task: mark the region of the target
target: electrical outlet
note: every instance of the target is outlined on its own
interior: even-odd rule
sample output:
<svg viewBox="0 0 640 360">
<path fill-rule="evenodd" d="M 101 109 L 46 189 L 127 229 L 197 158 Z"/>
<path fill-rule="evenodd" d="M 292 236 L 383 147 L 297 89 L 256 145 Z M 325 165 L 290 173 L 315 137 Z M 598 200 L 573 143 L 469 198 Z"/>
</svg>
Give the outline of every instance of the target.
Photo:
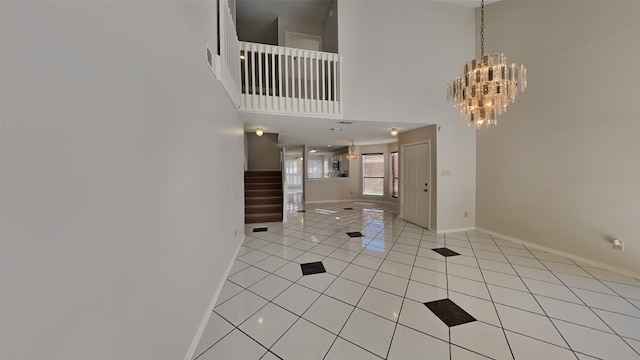
<svg viewBox="0 0 640 360">
<path fill-rule="evenodd" d="M 464 213 L 464 217 L 467 218 L 468 216 L 468 211 L 465 211 Z"/>
<path fill-rule="evenodd" d="M 614 250 L 623 251 L 624 249 L 624 242 L 618 239 L 614 239 L 612 242 L 612 247 Z"/>
</svg>

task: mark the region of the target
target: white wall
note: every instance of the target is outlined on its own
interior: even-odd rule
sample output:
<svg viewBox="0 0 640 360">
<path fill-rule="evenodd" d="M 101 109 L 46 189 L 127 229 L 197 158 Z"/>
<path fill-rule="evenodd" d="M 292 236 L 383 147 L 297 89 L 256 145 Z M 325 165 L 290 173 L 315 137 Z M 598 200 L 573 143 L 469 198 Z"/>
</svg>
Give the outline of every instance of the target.
<svg viewBox="0 0 640 360">
<path fill-rule="evenodd" d="M 231 262 L 243 232 L 243 127 L 229 98 L 205 65 L 204 40 L 215 47 L 215 2 L 1 2 L 2 89 L 2 243 L 1 266 L 2 296 L 2 359 L 93 359 L 183 359 Z"/>
<path fill-rule="evenodd" d="M 455 120 L 439 126 L 437 132 L 437 165 L 436 172 L 438 187 L 438 217 L 437 228 L 438 232 L 451 232 L 470 229 L 475 227 L 476 217 L 476 161 L 476 131 L 474 127 L 469 127 L 465 120 L 457 115 Z M 443 171 L 447 171 L 450 175 L 443 175 Z"/>
<path fill-rule="evenodd" d="M 437 229 L 442 232 L 473 227 L 475 223 L 475 129 L 467 127 L 466 122 L 446 99 L 446 84 L 458 74 L 463 63 L 475 57 L 475 16 L 473 8 L 433 1 L 338 1 L 339 49 L 344 59 L 342 68 L 344 111 L 346 120 L 399 121 L 413 123 L 442 125 L 442 131 L 437 133 L 437 173 L 439 177 L 437 195 Z M 450 171 L 450 176 L 444 178 L 440 176 L 442 169 Z M 469 217 L 463 217 L 466 210 Z"/>
<path fill-rule="evenodd" d="M 636 45 L 640 36 L 640 3 L 619 1 L 555 2 L 520 2 L 502 1 L 488 6 L 485 36 L 488 52 L 499 50 L 505 52 L 510 62 L 523 63 L 528 67 L 529 87 L 499 120 L 499 126 L 478 132 L 477 225 L 483 228 L 640 274 L 640 189 L 640 125 L 637 108 L 640 78 L 637 66 L 640 50 Z M 614 237 L 624 240 L 626 249 L 623 253 L 611 250 L 610 240 Z"/>
<path fill-rule="evenodd" d="M 253 132 L 246 132 L 247 141 L 248 161 L 248 170 L 281 170 L 281 149 L 278 143 L 278 134 L 270 133 L 264 133 L 263 136 L 258 136 Z"/>
<path fill-rule="evenodd" d="M 325 17 L 323 25 L 323 51 L 327 52 L 338 53 L 338 11 L 337 0 L 331 0 L 328 7 Z"/>
<path fill-rule="evenodd" d="M 352 120 L 387 121 L 433 124 L 447 121 L 458 120 L 457 114 L 446 100 L 446 84 L 457 75 L 463 63 L 474 56 L 475 34 L 474 12 L 472 8 L 433 1 L 398 1 L 338 1 L 339 52 L 344 58 L 342 70 L 344 109 L 344 117 Z"/>
<path fill-rule="evenodd" d="M 322 37 L 324 30 L 322 21 L 299 20 L 283 16 L 279 16 L 277 20 L 278 20 L 278 44 L 281 46 L 288 46 L 285 40 L 287 31 L 292 32 L 318 36 Z"/>
</svg>

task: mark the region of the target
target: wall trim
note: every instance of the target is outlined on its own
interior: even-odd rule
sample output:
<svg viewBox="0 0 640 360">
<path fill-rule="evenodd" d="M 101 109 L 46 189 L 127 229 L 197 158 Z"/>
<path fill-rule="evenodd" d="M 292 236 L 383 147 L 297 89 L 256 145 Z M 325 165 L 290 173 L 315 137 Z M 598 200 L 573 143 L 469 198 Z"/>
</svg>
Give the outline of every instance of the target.
<svg viewBox="0 0 640 360">
<path fill-rule="evenodd" d="M 441 230 L 437 230 L 436 233 L 439 234 L 443 234 L 457 232 L 469 231 L 476 230 L 476 227 L 468 227 L 466 228 L 449 229 Z"/>
<path fill-rule="evenodd" d="M 558 250 L 533 243 L 503 234 L 485 229 L 481 228 L 476 228 L 477 231 L 483 232 L 497 237 L 515 242 L 527 246 L 551 253 L 557 255 L 565 257 L 590 265 L 617 273 L 635 278 L 640 280 L 640 274 L 621 268 L 585 258 Z"/>
<path fill-rule="evenodd" d="M 214 308 L 219 296 L 237 256 L 242 244 L 244 243 L 245 238 L 245 234 L 243 233 L 238 244 L 233 257 L 230 262 L 224 274 L 223 280 L 219 284 L 209 305 L 204 315 L 193 339 L 191 345 L 190 345 L 184 358 L 184 360 L 190 360 L 192 359 L 203 334 Z"/>
</svg>

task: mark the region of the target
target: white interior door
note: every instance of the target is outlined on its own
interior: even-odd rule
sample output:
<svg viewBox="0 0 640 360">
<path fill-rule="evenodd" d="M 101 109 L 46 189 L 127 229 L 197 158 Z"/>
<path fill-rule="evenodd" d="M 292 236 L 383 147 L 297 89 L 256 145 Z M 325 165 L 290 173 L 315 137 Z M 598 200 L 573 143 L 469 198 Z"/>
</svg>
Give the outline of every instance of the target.
<svg viewBox="0 0 640 360">
<path fill-rule="evenodd" d="M 402 146 L 401 166 L 402 170 L 401 184 L 402 218 L 405 220 L 428 229 L 430 228 L 431 186 L 430 182 L 431 176 L 430 145 L 430 141 L 423 143 Z"/>
</svg>

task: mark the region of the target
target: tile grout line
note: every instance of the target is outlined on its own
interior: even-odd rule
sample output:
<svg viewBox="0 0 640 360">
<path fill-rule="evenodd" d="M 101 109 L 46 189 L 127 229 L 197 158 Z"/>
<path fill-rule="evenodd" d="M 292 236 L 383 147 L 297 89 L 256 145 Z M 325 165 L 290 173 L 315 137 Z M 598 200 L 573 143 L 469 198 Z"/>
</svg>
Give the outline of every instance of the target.
<svg viewBox="0 0 640 360">
<path fill-rule="evenodd" d="M 449 282 L 448 260 L 447 258 L 449 257 L 444 256 L 445 269 L 446 291 L 447 299 L 449 299 L 450 301 Z M 452 345 L 451 326 L 446 326 L 448 327 L 449 347 L 449 359 L 452 360 Z M 443 239 L 444 247 L 447 248 L 447 237 L 445 232 Z"/>
<path fill-rule="evenodd" d="M 342 226 L 340 230 L 336 230 L 333 234 L 329 235 L 326 233 L 311 233 L 311 235 L 315 235 L 322 236 L 323 240 L 316 243 L 310 248 L 304 250 L 296 248 L 292 246 L 301 242 L 302 241 L 310 242 L 307 237 L 301 239 L 296 237 L 293 237 L 296 241 L 289 245 L 284 245 L 277 242 L 278 240 L 268 236 L 269 235 L 265 235 L 261 238 L 255 237 L 249 241 L 253 241 L 258 240 L 266 242 L 254 248 L 249 246 L 244 246 L 248 252 L 240 256 L 246 255 L 251 252 L 255 251 L 259 251 L 268 256 L 252 264 L 247 264 L 241 260 L 237 260 L 242 263 L 247 265 L 247 267 L 233 274 L 229 275 L 230 276 L 240 272 L 248 268 L 249 267 L 253 267 L 261 271 L 264 271 L 268 274 L 250 285 L 246 287 L 237 284 L 231 280 L 228 281 L 235 285 L 242 289 L 240 292 L 247 290 L 251 293 L 261 298 L 267 300 L 263 297 L 260 294 L 254 293 L 254 290 L 250 290 L 249 288 L 259 283 L 263 280 L 270 275 L 273 275 L 291 282 L 292 283 L 282 291 L 275 296 L 274 299 L 291 287 L 294 284 L 296 284 L 310 290 L 319 292 L 320 296 L 313 301 L 302 314 L 303 315 L 298 315 L 269 300 L 268 299 L 266 305 L 257 310 L 256 313 L 263 310 L 270 302 L 279 308 L 283 309 L 288 312 L 293 314 L 298 317 L 294 322 L 294 324 L 298 322 L 320 298 L 323 295 L 354 307 L 353 308 L 352 311 L 335 338 L 333 342 L 332 342 L 324 356 L 325 358 L 328 354 L 328 353 L 337 340 L 338 337 L 343 340 L 357 347 L 377 356 L 379 355 L 373 353 L 369 350 L 344 338 L 339 335 L 344 329 L 351 316 L 355 312 L 355 308 L 379 318 L 389 320 L 385 317 L 377 314 L 365 309 L 358 308 L 358 304 L 361 302 L 365 292 L 370 288 L 373 288 L 387 294 L 396 295 L 396 294 L 386 290 L 377 288 L 372 285 L 373 281 L 378 273 L 388 274 L 390 276 L 399 276 L 394 273 L 393 274 L 385 272 L 380 270 L 382 266 L 382 264 L 386 261 L 396 262 L 396 260 L 389 258 L 390 253 L 387 253 L 385 257 L 381 257 L 375 256 L 382 259 L 379 266 L 375 270 L 365 265 L 364 268 L 375 271 L 372 278 L 366 286 L 364 292 L 356 303 L 356 305 L 352 305 L 347 303 L 340 299 L 334 297 L 325 293 L 328 288 L 332 286 L 332 285 L 345 270 L 351 265 L 363 266 L 355 263 L 354 262 L 357 258 L 364 253 L 365 249 L 369 248 L 369 244 L 377 237 L 384 232 L 387 227 L 396 220 L 393 219 L 397 218 L 397 214 L 394 214 L 394 218 L 386 222 L 384 226 L 378 229 L 377 235 L 371 237 L 367 244 L 364 248 L 359 250 L 357 254 L 349 261 L 345 261 L 341 259 L 331 258 L 332 259 L 346 263 L 346 265 L 338 274 L 328 273 L 336 277 L 330 282 L 328 286 L 324 286 L 324 291 L 318 291 L 312 288 L 307 285 L 305 285 L 298 283 L 303 277 L 300 277 L 294 281 L 289 280 L 289 279 L 275 273 L 275 272 L 291 263 L 299 265 L 295 260 L 305 255 L 310 255 L 322 257 L 322 260 L 329 259 L 331 254 L 341 249 L 349 251 L 353 251 L 349 249 L 341 248 L 349 242 L 349 240 L 345 240 L 340 246 L 334 246 L 335 243 L 330 245 L 324 244 L 324 240 L 325 241 L 331 238 L 337 234 L 342 230 L 350 227 L 354 224 L 358 222 L 355 217 L 348 219 L 349 221 Z M 496 240 L 490 237 L 488 240 L 493 241 L 498 248 L 500 252 L 494 252 L 492 253 L 500 254 L 500 253 L 504 256 L 507 261 L 507 263 L 502 262 L 491 259 L 478 258 L 475 253 L 475 247 L 469 247 L 474 254 L 474 258 L 479 267 L 475 269 L 480 270 L 484 280 L 485 285 L 488 291 L 488 284 L 484 276 L 485 271 L 493 272 L 502 274 L 512 276 L 519 278 L 524 284 L 523 277 L 515 269 L 514 265 L 510 262 L 512 261 L 504 254 L 508 254 L 510 256 L 514 256 L 524 258 L 533 259 L 529 257 L 516 254 L 512 254 L 508 252 L 504 252 L 504 250 L 501 245 L 498 244 Z M 387 357 L 389 356 L 391 347 L 393 343 L 393 339 L 397 328 L 398 327 L 400 314 L 401 314 L 405 303 L 407 299 L 406 296 L 410 282 L 412 281 L 411 277 L 413 273 L 414 268 L 416 267 L 416 263 L 418 259 L 417 256 L 421 256 L 423 258 L 427 261 L 431 261 L 435 259 L 433 259 L 416 254 L 413 254 L 406 252 L 405 253 L 406 249 L 399 250 L 395 250 L 392 248 L 398 244 L 408 245 L 407 246 L 417 247 L 417 252 L 419 252 L 422 247 L 423 240 L 420 241 L 417 246 L 414 243 L 415 238 L 411 237 L 406 237 L 407 241 L 401 242 L 397 241 L 401 238 L 402 231 L 397 235 L 393 234 L 393 241 L 391 242 L 392 246 L 389 248 L 389 252 L 393 251 L 397 251 L 399 255 L 403 254 L 409 256 L 413 256 L 413 264 L 411 270 L 407 279 L 407 285 L 405 288 L 404 296 L 402 298 L 400 309 L 397 319 L 396 319 L 393 333 L 390 339 L 390 344 L 387 353 Z M 298 256 L 291 258 L 293 259 L 281 258 L 280 256 L 261 250 L 261 249 L 270 245 L 271 244 L 278 244 L 286 248 L 295 249 L 302 252 Z M 478 259 L 495 262 L 498 263 L 508 265 L 514 270 L 515 274 L 504 272 L 482 267 L 479 262 Z M 276 258 L 286 260 L 285 264 L 284 264 L 277 268 L 273 270 L 266 270 L 256 265 L 268 259 L 272 256 Z M 453 274 L 449 274 L 448 261 L 445 257 L 445 274 L 447 281 L 447 298 L 450 292 L 462 294 L 471 297 L 476 298 L 480 300 L 486 301 L 488 300 L 472 295 L 463 293 L 458 291 L 450 290 L 448 283 L 448 277 L 449 275 L 472 281 L 478 281 L 473 278 L 469 278 L 465 276 L 461 276 Z M 562 286 L 566 287 L 568 289 L 575 295 L 571 287 L 567 286 L 556 274 L 557 273 L 566 274 L 572 276 L 578 276 L 584 278 L 591 279 L 585 276 L 576 275 L 572 273 L 566 273 L 562 271 L 557 272 L 550 270 L 546 263 L 543 262 L 534 254 L 528 248 L 524 247 L 525 251 L 529 251 L 534 256 L 533 258 L 540 262 L 545 268 L 545 269 L 553 274 L 557 278 L 558 278 Z M 317 229 L 322 229 L 322 226 L 329 226 L 333 224 L 341 224 L 337 221 L 328 222 L 314 216 L 313 221 L 308 221 L 309 225 L 313 227 L 313 231 L 320 231 Z M 547 298 L 553 299 L 559 301 L 565 302 L 569 304 L 575 304 L 575 303 L 561 299 L 554 298 L 549 296 L 541 295 L 536 295 L 532 293 L 528 286 L 525 283 L 524 286 L 529 290 L 528 294 L 532 295 L 548 319 L 556 319 L 556 317 L 550 317 L 542 307 L 537 300 L 537 297 L 540 296 Z M 584 270 L 588 275 L 593 277 L 593 279 L 597 280 L 605 286 L 610 289 L 616 294 L 620 297 L 624 299 L 628 302 L 630 300 L 622 296 L 616 291 L 611 288 L 608 284 L 604 283 L 604 280 L 598 277 L 592 275 L 587 269 L 583 269 L 580 265 L 576 264 L 574 265 Z M 321 244 L 333 248 L 333 250 L 328 254 L 320 253 L 320 254 L 313 252 L 313 248 L 314 248 Z M 512 308 L 531 313 L 537 315 L 541 315 L 535 312 L 518 308 L 519 307 L 494 302 L 492 297 L 491 292 L 489 292 L 490 300 L 494 305 L 494 309 L 497 315 L 497 310 L 495 306 L 497 303 L 503 306 Z M 287 237 L 291 234 L 284 234 L 284 233 L 289 231 L 286 225 L 278 228 L 279 231 L 275 231 L 270 234 L 275 234 L 282 235 L 283 237 Z M 257 341 L 240 329 L 238 328 L 244 324 L 250 318 L 256 314 L 254 313 L 246 319 L 236 327 L 235 325 L 231 324 L 234 329 L 238 329 L 241 333 L 245 335 L 254 341 Z M 195 358 L 200 357 L 206 352 L 216 345 L 223 339 L 230 334 L 234 330 L 232 330 L 200 354 Z M 602 331 L 605 333 L 609 333 L 599 329 L 595 329 L 588 326 L 583 325 L 574 323 L 570 321 L 559 319 L 557 319 L 567 323 L 574 324 L 581 327 L 586 328 L 592 329 L 598 331 Z M 522 334 L 516 331 L 512 331 L 515 333 L 523 336 L 529 338 L 544 342 L 554 346 L 558 346 L 558 345 L 526 335 L 527 334 Z M 491 284 L 502 288 L 503 288 L 524 293 L 528 293 L 527 292 L 517 289 L 510 288 L 509 286 L 496 284 Z M 598 294 L 604 294 L 609 296 L 613 296 L 613 295 L 589 289 L 585 289 L 578 287 L 574 288 Z M 438 340 L 442 341 L 441 339 L 413 328 L 410 326 L 403 325 L 410 329 L 414 330 L 422 334 L 424 334 Z M 632 318 L 638 318 L 631 315 L 623 314 L 624 313 L 619 313 L 605 309 L 601 309 L 601 310 L 620 315 Z M 452 358 L 451 346 L 452 346 L 451 340 L 451 336 L 450 334 L 451 330 L 449 327 L 449 358 Z M 270 353 L 277 357 L 280 357 L 274 353 L 268 347 L 266 352 L 261 356 L 263 357 Z M 451 262 L 459 266 L 463 266 L 471 268 L 476 268 L 467 264 L 463 263 Z M 551 284 L 560 285 L 553 282 L 532 278 L 532 280 Z M 289 331 L 291 327 L 289 327 L 274 343 L 274 345 Z M 403 262 L 402 256 L 397 262 L 406 265 L 410 265 L 406 262 L 405 258 Z M 327 331 L 329 330 L 311 321 L 304 319 L 307 321 Z M 526 265 L 517 265 L 527 268 L 542 270 L 538 268 Z M 505 334 L 506 328 L 502 327 L 502 323 L 498 315 L 499 320 L 504 334 L 506 339 L 506 332 Z M 551 260 L 544 260 L 547 261 L 560 264 L 569 265 L 562 262 L 558 262 Z M 437 270 L 432 270 L 428 268 L 423 268 L 419 266 L 418 267 L 428 271 L 441 272 Z M 372 220 L 367 223 L 363 228 L 366 228 L 376 220 Z M 305 233 L 305 230 L 300 230 L 294 229 L 297 231 L 293 232 L 299 236 L 298 232 Z M 234 295 L 230 298 L 226 300 L 223 303 L 215 305 L 217 306 L 221 305 L 226 302 L 240 293 Z M 328 251 L 323 247 L 318 247 L 318 251 L 324 251 L 322 252 Z M 593 309 L 598 309 L 600 308 L 590 306 L 585 304 L 589 308 L 593 311 Z M 624 337 L 614 332 L 614 334 L 620 338 L 624 341 Z M 409 223 L 403 222 L 403 231 Z M 556 329 L 563 339 L 565 338 L 559 331 L 556 326 Z M 571 349 L 575 355 L 577 353 L 583 353 L 581 352 L 575 351 Z M 611 327 L 605 322 L 596 314 L 609 328 Z M 483 249 L 483 251 L 492 252 L 492 250 Z M 266 348 L 264 345 L 258 342 L 258 344 L 260 344 L 262 348 Z M 496 326 L 482 321 L 480 321 L 491 326 Z M 634 286 L 627 284 L 623 283 L 619 283 L 623 285 Z M 636 304 L 631 303 L 631 305 L 637 308 Z M 422 281 L 414 280 L 419 283 L 423 283 Z M 613 281 L 609 281 L 616 284 L 619 282 Z M 445 234 L 445 247 L 447 239 Z M 451 240 L 460 240 L 455 238 L 451 238 Z M 264 237 L 270 238 L 269 240 L 265 240 Z M 584 300 L 578 297 L 583 303 L 584 304 Z M 223 317 L 224 321 L 229 322 L 229 321 Z M 465 234 L 468 238 L 469 234 L 465 232 Z M 478 353 L 472 350 L 469 350 L 473 352 L 477 354 Z M 222 317 L 222 316 L 216 312 L 217 315 Z M 524 276 L 525 279 L 530 277 Z M 383 213 L 384 216 L 388 213 Z M 346 219 L 346 216 L 341 218 Z M 555 325 L 552 321 L 552 323 L 555 328 Z M 510 345 L 507 338 L 507 343 Z M 401 279 L 405 277 L 400 276 Z M 461 348 L 468 350 L 464 347 Z M 422 231 L 424 234 L 424 228 Z M 478 242 L 481 244 L 484 242 Z M 349 279 L 342 278 L 351 281 Z M 434 285 L 428 284 L 426 284 L 432 286 Z M 330 330 L 329 333 L 333 333 Z M 328 219 L 331 215 L 327 217 Z M 364 218 L 360 220 L 365 220 Z M 468 242 L 471 244 L 473 242 Z M 416 300 L 410 299 L 412 301 Z M 588 356 L 593 356 L 592 354 Z M 283 234 L 280 234 L 281 231 Z M 629 338 L 630 340 L 633 338 Z M 297 226 L 297 224 L 294 225 Z M 512 354 L 513 357 L 513 351 Z"/>
<path fill-rule="evenodd" d="M 557 332 L 566 344 L 568 348 L 574 355 L 577 358 L 576 352 L 573 348 L 568 342 L 565 337 L 562 333 L 557 327 L 557 326 L 552 320 L 549 316 L 547 312 L 544 308 L 526 283 L 518 274 L 520 278 L 521 283 L 522 282 L 536 302 L 536 304 L 540 307 L 544 314 L 544 315 L 556 330 Z M 548 271 L 555 275 L 552 271 L 548 269 L 545 264 L 540 261 L 526 246 L 525 249 L 529 251 L 534 257 L 537 260 L 543 264 Z M 511 262 L 508 257 L 505 257 L 514 270 L 515 272 L 515 268 Z M 490 235 L 496 245 L 500 249 L 501 249 L 493 237 Z M 566 286 L 563 282 L 562 284 Z"/>
<path fill-rule="evenodd" d="M 496 304 L 493 300 L 493 297 L 490 291 L 487 283 L 482 269 L 475 254 L 475 250 L 467 232 L 465 232 L 468 240 L 471 246 L 471 250 L 473 254 L 477 264 L 484 283 L 486 289 L 495 312 L 506 342 L 510 352 L 513 359 L 515 359 L 515 355 L 513 354 L 513 350 L 506 333 L 506 329 L 505 329 L 500 316 L 497 309 Z"/>
<path fill-rule="evenodd" d="M 239 325 L 240 326 L 250 318 L 269 304 L 271 303 L 283 309 L 284 310 L 289 312 L 298 317 L 283 333 L 267 350 L 272 353 L 271 348 L 293 327 L 303 316 L 308 310 L 324 293 L 325 292 L 321 292 L 319 296 L 309 306 L 302 314 L 303 315 L 299 315 L 283 307 L 278 304 L 271 301 L 263 297 L 259 294 L 254 294 L 268 301 L 267 304 L 266 304 L 257 311 L 250 316 Z M 292 282 L 290 285 L 275 296 L 274 299 L 281 295 L 283 293 L 290 288 L 295 284 L 306 288 L 309 289 L 309 288 L 303 285 L 297 283 L 302 277 L 302 276 L 297 279 L 294 281 L 292 281 L 286 278 L 284 278 L 275 273 L 275 271 L 276 271 L 290 263 L 294 263 L 295 259 L 296 259 L 308 252 L 309 251 L 304 251 L 303 253 L 296 257 L 288 261 L 288 262 L 277 269 L 273 272 L 271 274 Z M 261 281 L 265 279 L 267 277 L 266 276 L 250 285 L 252 286 Z M 339 273 L 336 277 L 327 288 L 332 285 L 339 276 Z M 252 293 L 254 292 L 252 291 L 247 288 L 244 289 Z M 261 346 L 265 347 L 264 345 L 259 342 L 258 342 Z M 340 274 L 347 268 L 345 267 L 341 272 Z M 324 256 L 323 259 L 327 258 L 329 256 Z M 341 231 L 339 230 L 338 230 L 334 235 Z M 313 324 L 317 326 L 319 326 L 317 324 L 310 322 Z M 318 292 L 314 289 L 309 290 L 314 291 Z M 299 240 L 304 242 L 304 239 Z M 236 328 L 241 331 L 239 327 Z M 280 358 L 279 356 L 274 353 L 274 355 L 278 356 Z M 267 246 L 267 244 L 266 244 L 262 246 Z M 307 321 L 309 320 L 303 319 Z M 254 341 L 256 340 L 252 338 Z M 338 249 L 337 247 L 336 250 Z M 335 343 L 335 338 L 334 341 Z"/>
<path fill-rule="evenodd" d="M 357 306 L 364 296 L 364 295 L 375 277 L 375 275 L 379 270 L 379 269 L 382 265 L 388 254 L 387 254 L 381 263 L 371 279 L 365 289 L 356 303 L 351 311 L 349 315 L 339 331 L 337 336 L 334 340 L 330 346 L 328 351 L 324 354 L 323 359 L 325 359 L 328 354 L 330 350 L 333 346 L 338 338 L 340 338 L 350 342 L 350 343 L 354 343 L 346 339 L 340 336 L 340 335 L 344 329 L 349 320 L 355 311 L 356 309 L 360 309 Z M 344 272 L 349 265 L 353 264 L 353 261 L 358 255 L 362 253 L 366 247 L 364 247 L 352 260 L 347 267 L 345 267 L 341 273 Z M 358 345 L 359 344 L 354 344 L 369 352 L 370 352 L 375 355 L 378 356 L 378 355 L 363 347 Z M 398 216 L 398 215 L 394 213 L 394 215 L 391 221 Z M 403 227 L 403 231 L 406 226 L 406 222 Z M 384 231 L 384 227 L 383 229 L 378 234 L 383 231 Z M 390 342 L 393 340 L 391 338 Z M 366 244 L 368 245 L 370 242 Z"/>
<path fill-rule="evenodd" d="M 317 324 L 314 323 L 308 320 L 303 318 L 304 314 L 313 306 L 322 295 L 324 295 L 324 291 L 320 292 L 320 296 L 317 297 L 301 315 L 294 314 L 299 317 L 292 323 L 274 343 L 268 350 L 271 351 L 270 349 L 294 326 L 300 319 L 304 319 L 304 320 L 309 322 L 314 325 L 319 327 L 325 330 L 327 330 Z M 329 288 L 340 276 L 345 269 L 353 262 L 349 262 L 347 266 L 346 265 L 340 273 L 341 274 L 336 275 L 336 278 L 329 284 L 325 290 Z M 301 279 L 302 279 L 304 275 L 303 276 L 299 278 L 290 285 L 287 289 L 295 284 L 297 284 L 304 287 L 309 289 L 309 288 L 303 285 L 296 283 Z M 326 356 L 335 342 L 335 341 L 339 335 L 336 335 L 336 337 L 330 346 L 325 355 L 326 358 Z M 297 257 L 291 260 L 291 262 L 308 252 L 309 251 L 305 251 L 304 253 Z M 344 228 L 342 229 L 337 231 L 334 235 L 344 230 Z M 328 255 L 323 257 L 323 259 L 325 259 L 329 257 Z M 332 253 L 339 249 L 340 249 L 340 247 L 335 249 Z M 282 307 L 281 306 L 275 303 L 273 304 L 280 307 Z M 286 309 L 282 308 L 287 311 L 291 312 L 290 310 Z M 310 290 L 318 292 L 314 289 L 310 289 Z M 332 332 L 328 331 L 329 333 L 334 334 Z M 349 241 L 350 240 L 346 240 L 345 243 Z M 362 250 L 358 253 L 360 254 L 363 250 Z M 279 275 L 275 274 L 273 274 L 277 276 Z M 287 290 L 285 288 L 285 290 L 283 292 Z M 282 292 L 278 295 L 282 294 Z"/>
<path fill-rule="evenodd" d="M 405 288 L 404 294 L 402 297 L 401 305 L 395 322 L 393 331 L 391 336 L 389 345 L 385 359 L 389 357 L 390 351 L 393 344 L 393 340 L 399 323 L 400 316 L 402 315 L 402 311 L 408 290 L 415 265 L 415 262 L 417 258 L 417 252 L 420 247 L 417 247 L 416 252 L 411 270 L 409 276 L 407 280 L 407 284 Z M 405 226 L 406 229 L 406 223 Z M 422 239 L 422 233 L 421 236 Z M 375 279 L 375 274 L 374 277 Z"/>
<path fill-rule="evenodd" d="M 608 327 L 612 330 L 613 334 L 617 336 L 634 352 L 640 356 L 640 352 L 637 350 L 622 336 L 607 322 L 595 311 L 579 296 L 575 293 L 571 287 L 570 287 L 550 269 L 541 261 L 540 261 L 555 277 L 575 296 L 599 319 Z M 557 329 L 556 325 L 551 321 L 554 326 L 564 339 L 564 335 Z M 543 307 L 543 310 L 548 318 L 547 314 Z M 542 305 L 538 303 L 541 308 L 542 308 Z M 559 319 L 563 322 L 565 320 Z M 537 298 L 535 302 L 538 302 Z M 532 255 L 536 255 L 532 253 Z"/>
<path fill-rule="evenodd" d="M 632 306 L 639 310 L 640 310 L 640 307 L 638 306 L 627 298 L 627 297 L 623 296 L 617 291 L 610 286 L 604 281 L 599 278 L 594 276 L 586 269 L 580 265 L 574 262 L 576 266 L 577 266 L 590 275 L 594 277 L 594 279 L 595 279 L 614 293 L 619 297 L 623 299 Z M 617 283 L 618 284 L 637 287 L 640 288 L 640 286 L 630 285 L 629 284 Z"/>
<path fill-rule="evenodd" d="M 293 259 L 289 260 L 290 259 L 284 259 L 289 261 L 288 262 L 284 264 L 272 272 L 264 271 L 266 270 L 261 269 L 259 269 L 268 273 L 268 274 L 257 281 L 253 282 L 250 286 L 246 288 L 244 286 L 235 283 L 231 280 L 226 279 L 231 282 L 257 296 L 263 298 L 261 299 L 267 300 L 267 303 L 249 316 L 248 318 L 243 321 L 237 326 L 231 323 L 232 327 L 233 325 L 235 329 L 237 329 L 249 337 L 263 347 L 267 349 L 267 353 L 268 352 L 274 353 L 269 349 L 275 345 L 290 328 L 301 318 L 302 318 L 302 315 L 298 315 L 287 309 L 263 297 L 263 296 L 252 291 L 248 288 L 265 279 L 267 276 L 272 275 L 280 277 L 292 283 L 274 297 L 274 299 L 279 296 L 295 284 L 297 284 L 297 281 L 301 279 L 302 277 L 298 278 L 295 282 L 290 280 L 286 278 L 284 278 L 275 273 L 275 271 L 276 271 L 290 263 L 293 263 L 295 259 L 305 254 L 307 252 L 306 251 L 301 254 Z M 263 309 L 270 304 L 274 304 L 274 305 L 279 307 L 286 311 L 287 311 L 298 317 L 290 327 L 275 341 L 273 345 L 268 348 L 267 348 L 261 343 L 254 339 L 239 328 L 240 326 L 257 313 Z M 239 293 L 224 301 L 223 303 L 219 304 L 220 305 L 230 300 L 234 297 L 239 294 Z M 225 317 L 221 315 L 216 312 L 216 313 L 226 321 L 230 323 Z M 269 244 L 266 244 L 256 249 L 252 249 L 259 251 L 259 248 L 261 248 L 268 245 Z M 251 267 L 259 268 L 255 267 L 254 265 L 248 264 L 250 268 Z M 238 271 L 238 273 L 241 271 L 245 270 L 246 268 L 245 269 Z M 309 290 L 316 291 L 315 289 L 311 289 Z M 269 241 L 270 243 L 274 243 L 273 241 Z M 299 240 L 304 242 L 304 239 Z M 272 256 L 277 256 L 275 255 L 269 254 Z M 214 346 L 213 345 L 209 348 L 209 349 Z M 336 276 L 336 280 L 337 278 L 339 276 Z M 298 284 L 300 286 L 304 286 L 302 285 Z M 310 306 L 314 305 L 312 303 Z M 219 341 L 215 343 L 217 344 Z M 217 304 L 216 307 L 218 306 Z M 215 313 L 215 308 L 214 311 Z"/>
</svg>

